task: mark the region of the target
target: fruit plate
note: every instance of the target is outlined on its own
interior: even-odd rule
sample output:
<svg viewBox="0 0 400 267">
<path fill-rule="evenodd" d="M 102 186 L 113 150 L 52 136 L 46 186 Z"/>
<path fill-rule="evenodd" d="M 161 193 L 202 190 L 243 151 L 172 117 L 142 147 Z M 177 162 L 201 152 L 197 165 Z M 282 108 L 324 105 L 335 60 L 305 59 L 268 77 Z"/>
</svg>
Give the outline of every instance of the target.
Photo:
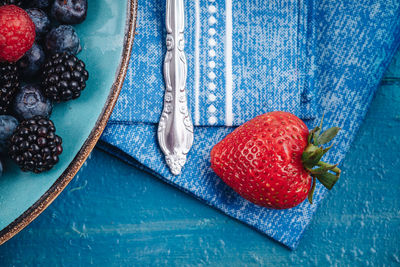
<svg viewBox="0 0 400 267">
<path fill-rule="evenodd" d="M 81 24 L 75 26 L 82 43 L 83 50 L 77 56 L 86 63 L 90 75 L 86 89 L 82 92 L 82 96 L 76 100 L 56 105 L 51 118 L 57 127 L 57 134 L 63 138 L 63 146 L 64 150 L 60 157 L 60 162 L 50 171 L 40 174 L 33 174 L 21 172 L 16 165 L 9 160 L 4 160 L 5 169 L 0 181 L 0 244 L 4 243 L 35 219 L 56 198 L 72 179 L 89 155 L 102 133 L 120 92 L 127 69 L 135 31 L 137 0 L 89 0 L 88 18 Z"/>
</svg>

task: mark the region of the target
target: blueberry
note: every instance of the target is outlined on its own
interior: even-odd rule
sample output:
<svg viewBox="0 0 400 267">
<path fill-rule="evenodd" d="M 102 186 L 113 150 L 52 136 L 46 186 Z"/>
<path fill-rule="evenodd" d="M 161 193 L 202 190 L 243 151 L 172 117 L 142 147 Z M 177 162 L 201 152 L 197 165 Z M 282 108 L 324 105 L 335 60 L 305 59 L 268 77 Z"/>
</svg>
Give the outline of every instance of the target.
<svg viewBox="0 0 400 267">
<path fill-rule="evenodd" d="M 27 84 L 21 88 L 21 90 L 16 96 L 14 102 L 14 111 L 18 118 L 22 120 L 29 119 L 36 116 L 42 116 L 47 118 L 51 115 L 53 105 L 50 100 L 44 97 L 40 90 L 38 85 L 31 84 Z"/>
<path fill-rule="evenodd" d="M 45 44 L 47 51 L 53 54 L 66 52 L 72 54 L 78 54 L 81 50 L 80 41 L 77 34 L 75 30 L 72 26 L 68 25 L 61 25 L 56 28 L 52 29 L 46 36 Z"/>
<path fill-rule="evenodd" d="M 78 24 L 82 22 L 86 19 L 88 6 L 87 0 L 55 0 L 55 1 L 51 9 L 51 13 L 52 17 L 59 21 L 60 23 L 67 24 Z"/>
<path fill-rule="evenodd" d="M 24 2 L 29 2 L 24 5 L 27 7 L 33 8 L 32 7 L 43 9 L 46 9 L 51 6 L 50 5 L 51 0 L 29 0 Z"/>
<path fill-rule="evenodd" d="M 50 29 L 50 21 L 48 17 L 45 12 L 40 9 L 36 8 L 30 8 L 32 9 L 27 9 L 26 11 L 34 23 L 35 24 L 36 34 L 36 39 L 40 39 L 46 35 Z"/>
<path fill-rule="evenodd" d="M 18 125 L 18 120 L 15 118 L 11 116 L 7 115 L 0 115 L 0 153 L 4 154 L 5 153 L 7 152 L 8 148 L 8 143 L 9 139 L 12 135 Z"/>
<path fill-rule="evenodd" d="M 27 79 L 31 79 L 35 77 L 38 73 L 42 66 L 46 58 L 45 59 L 45 54 L 41 46 L 35 43 L 34 43 L 31 49 L 26 52 L 26 53 L 17 63 L 20 73 L 23 77 Z"/>
</svg>

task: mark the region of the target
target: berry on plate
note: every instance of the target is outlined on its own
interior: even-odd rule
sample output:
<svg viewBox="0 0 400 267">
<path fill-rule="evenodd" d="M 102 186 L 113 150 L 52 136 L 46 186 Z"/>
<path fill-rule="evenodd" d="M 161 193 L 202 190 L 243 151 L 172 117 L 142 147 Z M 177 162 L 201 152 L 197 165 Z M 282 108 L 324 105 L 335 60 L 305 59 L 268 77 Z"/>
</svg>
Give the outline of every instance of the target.
<svg viewBox="0 0 400 267">
<path fill-rule="evenodd" d="M 60 23 L 67 24 L 78 24 L 82 22 L 86 19 L 87 14 L 88 4 L 87 0 L 55 0 L 51 10 L 52 17 L 59 21 Z"/>
<path fill-rule="evenodd" d="M 21 6 L 23 2 L 22 0 L 0 0 L 0 6 L 7 5 L 12 5 Z"/>
<path fill-rule="evenodd" d="M 43 72 L 42 89 L 45 96 L 56 102 L 63 102 L 77 98 L 81 95 L 81 91 L 85 89 L 89 74 L 86 69 L 84 62 L 73 55 L 65 53 L 61 54 L 55 54 L 45 63 Z"/>
<path fill-rule="evenodd" d="M 50 28 L 50 20 L 46 14 L 45 12 L 38 8 L 30 8 L 32 9 L 27 9 L 26 11 L 34 23 L 35 25 L 36 35 L 36 39 L 39 39 L 43 37 L 49 32 Z"/>
<path fill-rule="evenodd" d="M 0 115 L 0 153 L 2 154 L 6 154 L 8 149 L 9 140 L 18 125 L 18 120 L 15 118 L 11 116 L 7 115 Z"/>
<path fill-rule="evenodd" d="M 20 123 L 10 139 L 9 154 L 12 160 L 14 160 L 23 171 L 30 171 L 35 173 L 39 173 L 50 170 L 59 160 L 59 156 L 62 152 L 62 140 L 59 136 L 55 134 L 56 130 L 52 121 L 42 117 L 38 116 L 37 117 L 24 121 Z"/>
<path fill-rule="evenodd" d="M 322 157 L 331 147 L 323 148 L 322 146 L 332 140 L 340 129 L 336 127 L 331 128 L 321 134 L 322 123 L 310 132 L 304 122 L 294 115 L 286 112 L 279 111 L 263 114 L 247 122 L 238 128 L 213 147 L 211 154 L 211 167 L 222 180 L 244 198 L 258 205 L 276 209 L 285 209 L 294 207 L 303 202 L 307 195 L 311 204 L 316 180 L 317 178 L 326 188 L 331 189 L 340 176 L 340 169 L 335 165 L 331 165 L 320 161 Z"/>
<path fill-rule="evenodd" d="M 81 47 L 79 38 L 75 30 L 72 26 L 68 25 L 61 25 L 60 27 L 54 28 L 47 34 L 45 42 L 45 46 L 48 52 L 52 54 L 58 53 L 62 53 L 64 52 L 72 54 L 77 54 L 81 51 Z"/>
<path fill-rule="evenodd" d="M 41 46 L 36 43 L 34 43 L 31 49 L 27 51 L 23 57 L 17 62 L 19 72 L 23 78 L 30 79 L 34 78 L 39 72 L 45 60 L 46 59 L 45 54 Z"/>
<path fill-rule="evenodd" d="M 37 116 L 41 116 L 47 118 L 49 118 L 51 114 L 53 106 L 50 100 L 44 97 L 38 85 L 28 84 L 22 87 L 20 92 L 15 96 L 14 105 L 14 111 L 18 118 L 22 120 L 31 118 Z"/>
<path fill-rule="evenodd" d="M 21 58 L 32 46 L 35 39 L 35 26 L 32 20 L 26 12 L 22 9 L 14 5 L 6 5 L 0 7 L 0 61 L 5 61 L 14 62 Z"/>
<path fill-rule="evenodd" d="M 12 101 L 16 93 L 19 88 L 19 78 L 16 63 L 0 62 L 0 114 L 7 114 L 11 107 Z"/>
<path fill-rule="evenodd" d="M 32 7 L 35 8 L 45 9 L 49 8 L 52 0 L 28 0 L 26 1 L 25 1 L 24 6 L 32 8 Z"/>
</svg>

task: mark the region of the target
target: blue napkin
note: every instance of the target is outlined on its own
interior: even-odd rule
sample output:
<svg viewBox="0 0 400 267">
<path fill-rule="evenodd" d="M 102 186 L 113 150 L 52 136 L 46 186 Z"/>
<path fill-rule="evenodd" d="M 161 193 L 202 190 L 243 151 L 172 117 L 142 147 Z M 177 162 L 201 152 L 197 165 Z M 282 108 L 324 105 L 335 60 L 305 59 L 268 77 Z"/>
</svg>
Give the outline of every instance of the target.
<svg viewBox="0 0 400 267">
<path fill-rule="evenodd" d="M 317 108 L 319 118 L 325 112 L 325 125 L 337 125 L 343 129 L 337 138 L 335 148 L 328 153 L 325 159 L 328 162 L 340 162 L 344 157 L 366 113 L 375 91 L 400 41 L 400 1 L 389 1 L 383 0 L 371 1 L 349 0 L 347 1 L 328 1 L 304 2 L 310 12 L 315 15 L 315 44 L 304 50 L 313 51 L 310 60 L 315 60 L 315 67 L 302 74 L 305 78 L 305 84 L 315 84 L 315 90 L 309 90 Z M 234 129 L 233 127 L 195 127 L 195 138 L 194 145 L 188 157 L 188 162 L 180 176 L 171 176 L 156 142 L 156 126 L 152 120 L 145 119 L 152 111 L 146 110 L 144 106 L 134 106 L 126 99 L 143 98 L 146 93 L 145 88 L 133 91 L 127 87 L 134 86 L 138 88 L 145 85 L 136 84 L 133 76 L 128 74 L 116 112 L 103 134 L 101 145 L 104 149 L 124 160 L 147 171 L 229 215 L 251 226 L 290 248 L 295 249 L 317 206 L 326 194 L 326 190 L 319 184 L 317 185 L 314 204 L 311 205 L 305 201 L 296 208 L 279 211 L 256 206 L 243 199 L 223 183 L 211 170 L 209 154 L 212 146 Z M 151 21 L 145 20 L 150 14 L 143 14 L 146 8 L 143 2 L 139 9 L 139 23 L 138 34 Z M 268 1 L 237 1 L 252 14 L 252 3 L 271 3 Z M 133 57 L 140 56 L 145 60 L 151 57 L 152 53 L 136 55 L 135 50 L 146 44 L 136 42 L 134 47 Z M 134 57 L 131 62 L 130 72 L 139 73 L 137 62 Z M 157 118 L 161 109 L 161 97 L 152 114 Z M 307 96 L 301 92 L 294 86 L 295 94 L 301 93 L 302 103 L 307 103 Z M 246 114 L 242 117 L 235 113 L 238 122 L 252 115 Z M 280 31 L 279 25 L 275 25 L 270 31 Z M 249 14 L 249 20 L 256 24 L 257 20 Z M 310 110 L 304 104 L 299 112 Z M 154 32 L 163 30 L 161 22 Z M 315 122 L 308 120 L 307 124 L 310 129 Z M 273 103 L 279 103 L 280 99 L 271 98 Z M 307 30 L 309 36 L 313 36 L 313 30 Z M 150 76 L 145 76 L 149 79 L 160 79 Z M 253 103 L 248 103 L 249 107 L 254 108 Z M 162 8 L 153 12 L 163 12 Z M 241 103 L 246 108 L 247 101 Z M 199 125 L 208 125 L 206 121 Z M 140 111 L 146 114 L 139 116 Z M 277 2 L 293 2 L 282 0 Z M 289 107 L 283 110 L 293 110 Z M 153 47 L 152 51 L 159 49 Z M 224 14 L 222 6 L 220 10 Z M 259 81 L 253 80 L 255 84 Z M 359 177 L 348 177 L 354 179 Z"/>
<path fill-rule="evenodd" d="M 290 1 L 272 1 L 267 6 L 265 1 L 256 0 L 240 1 L 223 0 L 205 1 L 186 1 L 186 28 L 185 35 L 186 41 L 185 50 L 187 55 L 188 69 L 187 90 L 194 125 L 217 125 L 226 126 L 239 125 L 258 115 L 274 110 L 287 110 L 305 119 L 313 119 L 316 106 L 313 102 L 313 79 L 306 79 L 315 70 L 313 52 L 315 42 L 313 16 L 310 0 Z M 131 59 L 131 66 L 118 102 L 111 117 L 112 121 L 123 121 L 157 123 L 160 117 L 164 92 L 164 84 L 162 72 L 162 63 L 164 59 L 166 33 L 164 24 L 165 0 L 147 0 L 140 3 L 138 13 L 138 27 Z"/>
</svg>

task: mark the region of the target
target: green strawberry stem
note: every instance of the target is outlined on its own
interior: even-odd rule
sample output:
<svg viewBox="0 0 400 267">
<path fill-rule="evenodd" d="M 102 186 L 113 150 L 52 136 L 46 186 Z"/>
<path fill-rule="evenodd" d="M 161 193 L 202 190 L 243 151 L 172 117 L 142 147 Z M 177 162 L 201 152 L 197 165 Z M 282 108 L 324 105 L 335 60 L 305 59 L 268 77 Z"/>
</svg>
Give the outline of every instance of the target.
<svg viewBox="0 0 400 267">
<path fill-rule="evenodd" d="M 323 147 L 324 144 L 328 143 L 336 136 L 340 129 L 341 128 L 335 127 L 330 128 L 324 132 L 321 132 L 322 128 L 323 117 L 320 124 L 320 125 L 313 129 L 310 133 L 308 137 L 308 144 L 302 155 L 302 160 L 304 168 L 309 172 L 313 179 L 312 186 L 308 195 L 308 200 L 312 205 L 312 199 L 315 188 L 316 182 L 316 178 L 322 184 L 330 191 L 334 185 L 338 180 L 340 176 L 341 170 L 335 165 L 330 164 L 320 161 L 324 154 L 328 152 L 333 146 L 333 145 L 326 148 Z"/>
</svg>

